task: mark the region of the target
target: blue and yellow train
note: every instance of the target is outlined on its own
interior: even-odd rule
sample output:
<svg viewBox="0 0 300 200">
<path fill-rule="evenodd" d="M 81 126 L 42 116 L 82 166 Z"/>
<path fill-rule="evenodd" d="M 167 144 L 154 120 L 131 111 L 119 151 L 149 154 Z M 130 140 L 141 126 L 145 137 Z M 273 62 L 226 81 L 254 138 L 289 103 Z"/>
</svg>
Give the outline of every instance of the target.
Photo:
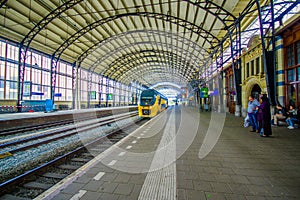
<svg viewBox="0 0 300 200">
<path fill-rule="evenodd" d="M 145 117 L 150 118 L 155 116 L 162 111 L 168 108 L 168 98 L 163 95 L 160 93 L 153 89 L 149 89 L 147 90 L 142 91 L 138 108 L 140 118 L 141 117 Z"/>
</svg>

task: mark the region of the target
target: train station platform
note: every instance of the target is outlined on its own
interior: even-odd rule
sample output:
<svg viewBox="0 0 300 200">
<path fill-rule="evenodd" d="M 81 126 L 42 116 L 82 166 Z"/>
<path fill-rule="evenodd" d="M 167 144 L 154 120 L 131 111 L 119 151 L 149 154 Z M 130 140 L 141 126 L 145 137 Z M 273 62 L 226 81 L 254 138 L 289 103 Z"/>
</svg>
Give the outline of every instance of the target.
<svg viewBox="0 0 300 200">
<path fill-rule="evenodd" d="M 300 129 L 289 130 L 285 127 L 274 127 L 272 137 L 266 138 L 260 137 L 258 133 L 249 132 L 249 129 L 242 126 L 243 119 L 229 114 L 201 112 L 194 108 L 177 106 L 169 109 L 131 133 L 127 137 L 99 155 L 95 155 L 94 159 L 45 193 L 41 195 L 36 199 L 53 199 L 57 200 L 70 199 L 94 200 L 98 199 L 109 200 L 137 199 L 158 200 L 188 199 L 203 200 L 232 199 L 236 200 L 283 199 L 300 199 Z"/>
<path fill-rule="evenodd" d="M 0 114 L 0 121 L 15 120 L 17 120 L 27 118 L 33 118 L 49 116 L 53 116 L 69 114 L 76 114 L 81 113 L 94 112 L 101 111 L 118 109 L 127 108 L 138 107 L 136 106 L 124 106 L 120 107 L 109 107 L 97 108 L 81 109 L 63 110 L 51 112 L 29 112 L 11 113 L 6 113 Z"/>
</svg>

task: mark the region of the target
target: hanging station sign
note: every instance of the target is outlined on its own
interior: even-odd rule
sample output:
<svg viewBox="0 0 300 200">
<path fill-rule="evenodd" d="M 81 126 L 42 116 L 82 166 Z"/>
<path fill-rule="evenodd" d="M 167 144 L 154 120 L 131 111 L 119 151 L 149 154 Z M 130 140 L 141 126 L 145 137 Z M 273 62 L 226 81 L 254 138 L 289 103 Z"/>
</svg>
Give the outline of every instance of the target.
<svg viewBox="0 0 300 200">
<path fill-rule="evenodd" d="M 203 98 L 208 98 L 209 96 L 208 92 L 209 92 L 208 88 L 206 87 L 204 87 L 200 89 L 200 97 Z"/>
</svg>

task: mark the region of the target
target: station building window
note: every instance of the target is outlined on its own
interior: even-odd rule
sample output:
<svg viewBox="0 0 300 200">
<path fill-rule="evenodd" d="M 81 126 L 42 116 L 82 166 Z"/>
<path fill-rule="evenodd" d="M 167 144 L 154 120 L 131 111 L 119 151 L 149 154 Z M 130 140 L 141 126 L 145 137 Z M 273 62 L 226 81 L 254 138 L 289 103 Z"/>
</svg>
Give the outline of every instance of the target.
<svg viewBox="0 0 300 200">
<path fill-rule="evenodd" d="M 40 100 L 47 99 L 51 98 L 50 88 L 51 84 L 51 60 L 50 56 L 39 52 L 33 51 L 28 51 L 26 55 L 26 63 L 24 75 L 24 81 L 28 81 L 32 83 L 32 92 L 38 92 L 44 95 L 34 95 L 27 97 L 23 96 L 23 100 L 31 100 L 36 99 Z M 1 83 L 0 92 L 0 99 L 6 99 L 15 100 L 17 99 L 18 85 L 17 83 L 19 78 L 18 73 L 19 49 L 18 45 L 12 42 L 4 40 L 0 40 L 0 79 Z M 62 97 L 55 100 L 65 100 L 72 101 L 72 76 L 73 70 L 72 66 L 65 62 L 59 62 L 57 70 L 56 88 L 55 93 L 62 93 Z"/>
<path fill-rule="evenodd" d="M 66 64 L 61 62 L 60 61 L 58 69 L 59 73 L 66 74 Z"/>
<path fill-rule="evenodd" d="M 17 86 L 18 72 L 18 68 L 17 64 L 9 63 L 7 63 L 6 72 L 6 80 L 5 95 L 5 99 L 11 99 L 9 100 L 17 99 L 17 93 L 18 91 Z"/>
<path fill-rule="evenodd" d="M 14 45 L 8 44 L 7 47 L 7 59 L 9 60 L 18 61 L 19 55 L 19 49 L 18 47 Z"/>
<path fill-rule="evenodd" d="M 6 72 L 6 80 L 12 80 L 17 81 L 18 79 L 18 65 L 13 63 L 7 63 Z"/>
<path fill-rule="evenodd" d="M 90 99 L 91 105 L 95 105 L 98 104 L 99 98 L 99 77 L 100 79 L 99 75 L 98 75 L 94 73 L 92 73 L 91 80 L 91 85 L 90 92 L 91 92 L 88 97 Z"/>
<path fill-rule="evenodd" d="M 5 57 L 6 51 L 6 43 L 2 41 L 0 41 L 0 55 L 3 59 Z"/>
<path fill-rule="evenodd" d="M 300 64 L 300 42 L 299 40 L 296 44 L 296 54 L 297 60 L 297 64 Z"/>
<path fill-rule="evenodd" d="M 258 57 L 255 59 L 256 65 L 256 74 L 259 74 L 261 72 L 260 69 L 260 57 Z"/>
<path fill-rule="evenodd" d="M 66 100 L 68 101 L 72 101 L 73 94 L 72 90 L 73 86 L 73 82 L 71 77 L 66 77 Z"/>
<path fill-rule="evenodd" d="M 254 60 L 252 60 L 251 63 L 251 76 L 255 75 L 255 71 Z"/>
<path fill-rule="evenodd" d="M 300 106 L 300 41 L 298 41 L 293 43 L 286 47 L 286 55 L 285 53 L 286 59 L 286 87 L 286 102 L 288 105 L 292 104 L 296 106 Z"/>
<path fill-rule="evenodd" d="M 0 80 L 0 99 L 4 99 L 4 80 Z"/>
<path fill-rule="evenodd" d="M 81 81 L 80 79 L 81 89 L 81 101 L 87 101 L 88 95 L 88 72 L 86 70 L 82 69 L 80 71 L 81 76 L 80 77 Z"/>
<path fill-rule="evenodd" d="M 287 66 L 289 67 L 294 66 L 294 54 L 293 45 L 291 45 L 287 47 Z"/>
<path fill-rule="evenodd" d="M 245 78 L 248 78 L 250 73 L 250 64 L 248 62 L 246 65 L 246 73 Z"/>
<path fill-rule="evenodd" d="M 5 79 L 5 62 L 0 60 L 0 79 L 3 80 Z"/>
<path fill-rule="evenodd" d="M 98 102 L 99 95 L 98 92 L 98 84 L 96 82 L 92 82 L 91 85 L 91 92 L 89 97 L 88 97 L 93 104 L 99 103 Z"/>
<path fill-rule="evenodd" d="M 10 86 L 13 86 L 13 83 L 12 85 L 6 80 L 12 80 L 10 81 L 17 80 L 17 78 L 14 78 L 14 65 L 12 63 L 12 67 L 13 69 L 8 71 L 7 61 L 8 43 L 4 42 L 5 41 L 0 41 L 0 84 L 0 99 L 4 99 L 6 98 L 10 99 L 10 97 L 7 91 L 6 90 L 10 91 Z M 14 51 L 14 46 L 10 45 L 9 44 L 10 50 L 9 49 L 10 62 L 14 61 L 12 60 L 10 60 L 16 56 L 12 56 L 12 54 Z M 14 93 L 10 96 L 13 98 L 14 97 Z M 13 87 L 11 92 L 16 92 L 14 91 L 13 91 Z M 10 63 L 9 66 L 11 66 Z"/>
<path fill-rule="evenodd" d="M 67 63 L 60 61 L 57 65 L 56 85 L 55 89 L 55 93 L 59 95 L 58 96 L 54 98 L 59 101 L 72 101 L 72 94 L 73 96 L 72 89 L 73 86 L 72 81 L 72 66 Z M 70 75 L 69 73 L 70 70 Z"/>
<path fill-rule="evenodd" d="M 42 57 L 42 63 L 41 67 L 44 69 L 49 70 L 51 69 L 51 59 L 47 57 Z"/>
<path fill-rule="evenodd" d="M 43 100 L 51 98 L 51 57 L 46 54 L 32 50 L 27 52 L 24 75 L 24 81 L 31 82 L 32 86 L 32 92 L 36 92 L 42 94 L 42 95 L 23 96 L 23 100 Z M 5 40 L 0 40 L 0 100 L 6 99 L 13 100 L 17 100 L 18 96 L 18 86 L 19 72 L 18 68 L 19 56 L 19 45 L 13 42 Z M 103 105 L 106 101 L 106 93 L 113 93 L 114 102 L 115 102 L 119 105 L 121 101 L 124 102 L 124 101 L 128 102 L 133 95 L 132 94 L 137 92 L 138 85 L 135 87 L 129 87 L 120 83 L 108 79 L 97 74 L 93 73 L 92 76 L 91 90 L 96 92 L 96 99 L 92 99 L 94 104 L 100 99 Z M 73 101 L 73 81 L 72 76 L 74 71 L 72 65 L 64 61 L 59 61 L 57 66 L 56 77 L 55 93 L 60 93 L 61 97 L 55 97 L 55 101 Z M 88 71 L 83 69 L 79 70 L 80 75 L 81 101 L 88 101 Z"/>
</svg>

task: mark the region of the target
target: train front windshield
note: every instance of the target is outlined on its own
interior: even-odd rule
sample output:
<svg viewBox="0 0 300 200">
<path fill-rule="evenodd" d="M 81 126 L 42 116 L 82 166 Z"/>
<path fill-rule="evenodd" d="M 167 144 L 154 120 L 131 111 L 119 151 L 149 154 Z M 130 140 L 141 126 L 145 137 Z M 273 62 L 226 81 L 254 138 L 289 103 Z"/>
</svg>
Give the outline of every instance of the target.
<svg viewBox="0 0 300 200">
<path fill-rule="evenodd" d="M 155 96 L 153 91 L 143 91 L 141 95 L 140 105 L 142 106 L 153 105 L 155 102 Z"/>
</svg>

